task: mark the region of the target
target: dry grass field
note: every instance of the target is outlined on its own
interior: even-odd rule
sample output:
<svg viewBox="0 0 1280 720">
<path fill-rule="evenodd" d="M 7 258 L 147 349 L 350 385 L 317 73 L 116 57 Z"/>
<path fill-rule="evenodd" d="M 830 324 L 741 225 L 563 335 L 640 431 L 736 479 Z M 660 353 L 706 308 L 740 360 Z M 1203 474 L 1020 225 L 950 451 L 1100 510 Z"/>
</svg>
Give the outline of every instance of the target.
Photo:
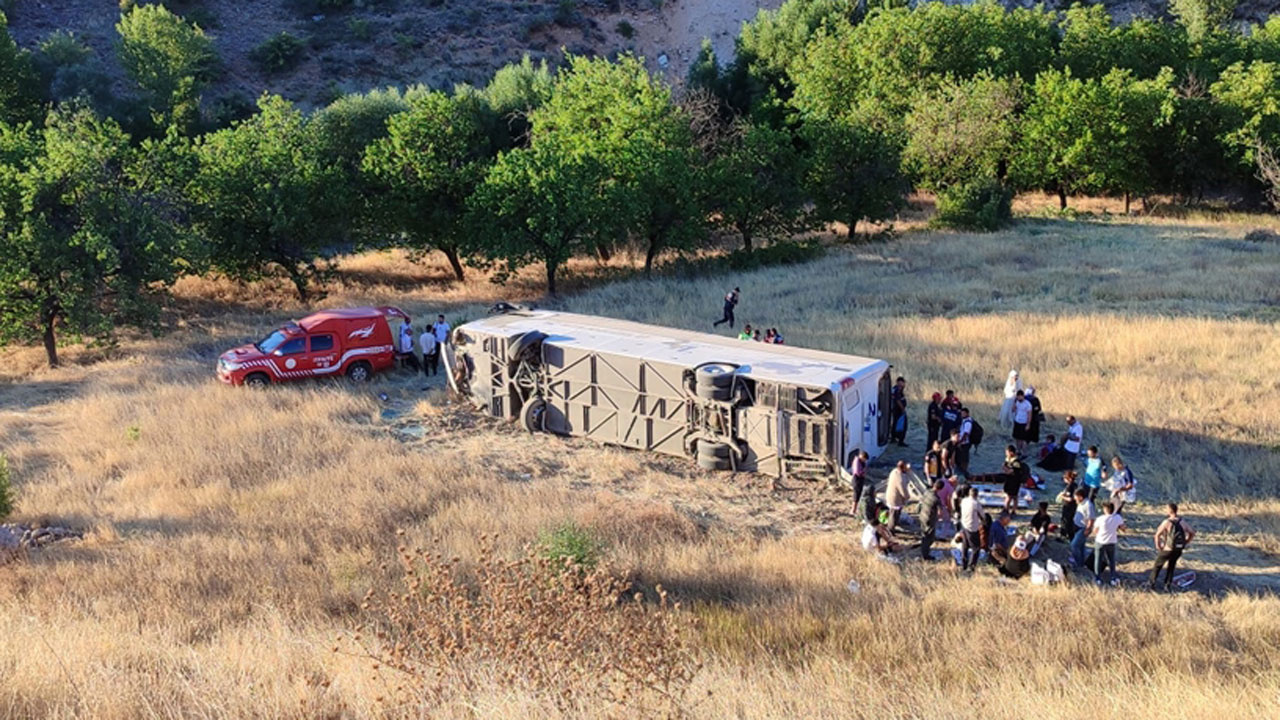
<svg viewBox="0 0 1280 720">
<path fill-rule="evenodd" d="M 427 707 L 387 707 L 383 675 L 331 645 L 363 619 L 359 601 L 370 587 L 392 587 L 397 576 L 378 567 L 399 545 L 439 541 L 466 564 L 476 557 L 484 533 L 496 536 L 498 552 L 512 556 L 547 529 L 571 522 L 595 536 L 606 558 L 646 589 L 663 584 L 699 620 L 691 642 L 703 664 L 682 706 L 695 717 L 1039 718 L 1280 716 L 1280 493 L 1280 245 L 1244 242 L 1245 225 L 1208 221 L 1028 222 L 992 236 L 912 231 L 890 242 L 837 247 L 817 263 L 735 275 L 633 279 L 626 262 L 575 265 L 576 291 L 556 306 L 709 331 L 725 286 L 741 286 L 740 320 L 781 328 L 790 343 L 888 358 L 908 380 L 914 420 L 934 390 L 952 386 L 974 409 L 992 437 L 973 461 L 976 470 L 996 464 L 995 407 L 1005 373 L 1015 367 L 1040 391 L 1054 431 L 1068 411 L 1082 418 L 1088 442 L 1128 457 L 1139 478 L 1139 502 L 1119 554 L 1126 587 L 1103 592 L 1082 584 L 1050 588 L 1000 583 L 991 569 L 960 578 L 943 564 L 883 564 L 858 551 L 848 494 L 798 483 L 774 492 L 762 478 L 708 474 L 679 461 L 514 431 L 450 404 L 436 382 L 391 375 L 365 387 L 310 382 L 256 393 L 223 388 L 211 376 L 217 352 L 303 311 L 272 285 L 246 290 L 214 280 L 185 281 L 178 289 L 173 331 L 159 338 L 136 337 L 109 351 L 68 349 L 68 367 L 44 371 L 38 349 L 0 350 L 0 448 L 8 456 L 18 490 L 17 522 L 45 521 L 84 529 L 87 534 L 0 566 L 0 717 L 579 717 L 636 714 L 618 706 L 556 707 L 534 692 L 497 684 Z M 444 311 L 453 321 L 477 316 L 494 298 L 536 298 L 536 272 L 503 290 L 478 278 L 461 287 L 444 281 L 444 269 L 384 255 L 348 258 L 324 305 L 395 302 L 418 318 Z M 1201 534 L 1184 563 L 1202 575 L 1195 592 L 1170 597 L 1139 589 L 1161 501 L 1178 499 Z M 914 428 L 908 457 L 920 454 L 923 430 Z"/>
</svg>

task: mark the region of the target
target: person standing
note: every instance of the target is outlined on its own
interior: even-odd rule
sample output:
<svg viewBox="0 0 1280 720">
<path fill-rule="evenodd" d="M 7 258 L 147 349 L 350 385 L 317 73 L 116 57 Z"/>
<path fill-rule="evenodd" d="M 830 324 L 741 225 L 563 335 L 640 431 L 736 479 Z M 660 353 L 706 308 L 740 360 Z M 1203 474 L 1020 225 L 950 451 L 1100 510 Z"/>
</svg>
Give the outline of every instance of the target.
<svg viewBox="0 0 1280 720">
<path fill-rule="evenodd" d="M 1021 385 L 1018 370 L 1011 370 L 1008 376 L 1004 389 L 1004 399 L 1001 408 L 998 420 L 999 425 L 1006 430 L 1011 429 L 1013 424 L 1013 406 L 1016 398 L 1016 394 L 1021 390 Z"/>
<path fill-rule="evenodd" d="M 1032 404 L 1026 400 L 1025 394 L 1022 390 L 1018 390 L 1015 395 L 1015 399 L 1012 412 L 1013 425 L 1012 430 L 1012 438 L 1015 442 L 1018 455 L 1023 455 L 1029 438 L 1029 428 L 1032 411 Z"/>
<path fill-rule="evenodd" d="M 891 533 L 895 531 L 900 520 L 902 511 L 909 500 L 908 479 L 907 475 L 912 467 L 907 462 L 899 460 L 889 475 L 887 483 L 885 501 L 890 511 L 890 518 L 887 529 Z"/>
<path fill-rule="evenodd" d="M 1116 512 L 1121 513 L 1126 504 L 1136 501 L 1136 480 L 1132 472 L 1118 455 L 1113 457 L 1111 462 L 1114 472 L 1111 478 L 1111 498 L 1116 507 Z"/>
<path fill-rule="evenodd" d="M 1002 489 L 1005 497 L 1003 510 L 1011 515 L 1016 514 L 1018 498 L 1019 493 L 1027 480 L 1029 472 L 1027 467 L 1018 454 L 1014 446 L 1009 444 L 1006 449 L 1006 456 L 1004 464 Z"/>
<path fill-rule="evenodd" d="M 878 522 L 878 510 L 876 496 L 876 489 L 875 482 L 868 479 L 863 486 L 861 505 L 863 509 L 864 518 L 867 523 Z"/>
<path fill-rule="evenodd" d="M 439 364 L 439 345 L 437 341 L 433 330 L 429 329 L 423 331 L 419 339 L 421 349 L 423 358 L 423 375 L 437 375 Z"/>
<path fill-rule="evenodd" d="M 906 447 L 905 438 L 907 431 L 907 402 L 905 396 L 905 390 L 906 382 L 904 377 L 899 376 L 891 393 L 892 418 L 894 430 L 892 436 L 894 441 L 901 447 Z"/>
<path fill-rule="evenodd" d="M 1119 580 L 1115 575 L 1116 569 L 1116 548 L 1118 541 L 1118 534 L 1125 525 L 1123 517 L 1117 512 L 1113 502 L 1104 503 L 1103 514 L 1095 523 L 1095 583 L 1100 585 L 1104 582 L 1102 575 L 1104 567 L 1108 568 L 1108 576 L 1105 582 L 1117 587 Z"/>
<path fill-rule="evenodd" d="M 952 429 L 949 435 L 940 445 L 942 466 L 944 476 L 951 476 L 955 474 L 957 470 L 957 457 L 959 450 L 959 429 Z"/>
<path fill-rule="evenodd" d="M 443 347 L 448 342 L 448 338 L 451 328 L 450 324 L 446 321 L 444 314 L 438 314 L 436 323 L 432 327 L 437 343 L 438 349 Z"/>
<path fill-rule="evenodd" d="M 1157 529 L 1154 538 L 1157 556 L 1149 577 L 1150 590 L 1156 590 L 1160 571 L 1167 566 L 1164 588 L 1167 592 L 1171 590 L 1178 560 L 1195 535 L 1194 530 L 1179 516 L 1177 503 L 1168 503 L 1168 515 Z"/>
<path fill-rule="evenodd" d="M 414 352 L 413 332 L 410 323 L 406 322 L 401 325 L 399 339 L 397 345 L 397 349 L 404 365 L 409 367 L 416 373 L 421 367 Z"/>
<path fill-rule="evenodd" d="M 1067 471 L 1067 487 L 1060 496 L 1062 503 L 1060 514 L 1060 531 L 1062 539 L 1069 543 L 1073 541 L 1077 529 L 1075 522 L 1078 506 L 1076 498 L 1076 491 L 1079 487 L 1074 480 L 1075 471 Z"/>
<path fill-rule="evenodd" d="M 960 412 L 961 417 L 958 432 L 956 452 L 956 470 L 967 478 L 969 474 L 969 469 L 972 446 L 974 422 L 967 407 L 961 407 Z"/>
<path fill-rule="evenodd" d="M 1074 469 L 1076 461 L 1082 447 L 1083 433 L 1083 426 L 1074 415 L 1067 415 L 1066 422 L 1068 426 L 1062 445 L 1063 450 L 1070 455 L 1070 469 Z"/>
<path fill-rule="evenodd" d="M 1085 475 L 1083 483 L 1088 490 L 1090 500 L 1095 499 L 1103 481 L 1104 476 L 1103 463 L 1096 446 L 1090 446 L 1087 451 L 1085 466 Z"/>
<path fill-rule="evenodd" d="M 1027 441 L 1031 443 L 1039 443 L 1041 430 L 1041 426 L 1045 418 L 1042 409 L 1041 402 L 1037 395 L 1034 387 L 1028 387 L 1025 394 L 1025 398 L 1031 407 L 1027 431 L 1028 436 Z"/>
<path fill-rule="evenodd" d="M 1093 532 L 1097 513 L 1095 505 L 1085 489 L 1081 488 L 1076 490 L 1075 497 L 1077 507 L 1074 520 L 1076 531 L 1071 543 L 1070 565 L 1083 567 L 1085 559 L 1085 548 L 1087 539 Z"/>
<path fill-rule="evenodd" d="M 940 514 L 941 499 L 940 495 L 946 483 L 941 480 L 936 480 L 930 489 L 921 500 L 919 514 L 919 518 L 922 529 L 921 552 L 922 559 L 929 561 L 933 560 L 931 548 L 936 538 Z"/>
<path fill-rule="evenodd" d="M 926 480 L 931 483 L 936 480 L 942 479 L 946 475 L 942 457 L 942 447 L 940 441 L 934 440 L 929 449 L 925 454 L 923 460 L 923 468 Z"/>
<path fill-rule="evenodd" d="M 740 289 L 736 286 L 733 290 L 726 294 L 724 300 L 722 318 L 713 323 L 713 327 L 717 327 L 726 322 L 731 330 L 735 321 L 734 312 L 740 296 Z"/>
<path fill-rule="evenodd" d="M 962 530 L 962 570 L 969 571 L 976 569 L 982 544 L 981 536 L 982 522 L 982 508 L 978 498 L 978 488 L 970 488 L 968 496 L 961 501 L 959 511 L 960 523 Z"/>
<path fill-rule="evenodd" d="M 927 410 L 927 429 L 926 448 L 933 448 L 936 441 L 940 439 L 942 420 L 942 408 L 941 404 L 942 396 L 940 393 L 933 393 L 931 402 Z"/>
<path fill-rule="evenodd" d="M 852 511 L 856 518 L 860 500 L 862 499 L 863 491 L 866 484 L 866 474 L 869 458 L 868 452 L 856 449 L 852 454 L 850 464 L 850 471 L 852 478 L 852 487 L 854 498 Z M 874 505 L 874 495 L 871 503 Z"/>
<path fill-rule="evenodd" d="M 951 431 L 957 429 L 960 423 L 960 411 L 961 405 L 955 396 L 953 390 L 948 389 L 944 398 L 941 403 L 940 408 L 941 421 L 940 430 L 940 439 L 944 441 L 950 437 Z"/>
</svg>

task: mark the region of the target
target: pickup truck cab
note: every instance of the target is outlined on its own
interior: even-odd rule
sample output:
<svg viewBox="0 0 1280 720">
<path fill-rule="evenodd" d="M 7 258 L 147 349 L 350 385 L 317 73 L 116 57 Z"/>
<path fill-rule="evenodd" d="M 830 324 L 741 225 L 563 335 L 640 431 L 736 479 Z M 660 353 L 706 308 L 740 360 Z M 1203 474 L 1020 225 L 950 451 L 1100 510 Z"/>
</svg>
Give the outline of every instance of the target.
<svg viewBox="0 0 1280 720">
<path fill-rule="evenodd" d="M 383 306 L 327 310 L 287 323 L 258 342 L 231 349 L 220 356 L 216 372 L 218 379 L 226 384 L 258 386 L 299 379 L 343 374 L 355 381 L 367 381 L 376 372 L 391 368 L 395 361 L 395 339 L 403 324 L 410 322 L 409 316 L 398 308 Z"/>
</svg>

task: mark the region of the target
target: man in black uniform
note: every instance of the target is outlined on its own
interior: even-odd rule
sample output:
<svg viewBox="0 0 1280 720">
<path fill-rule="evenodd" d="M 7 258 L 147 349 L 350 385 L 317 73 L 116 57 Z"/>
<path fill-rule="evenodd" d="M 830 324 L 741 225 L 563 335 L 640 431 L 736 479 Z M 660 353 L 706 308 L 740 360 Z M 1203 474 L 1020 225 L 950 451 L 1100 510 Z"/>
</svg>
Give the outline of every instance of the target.
<svg viewBox="0 0 1280 720">
<path fill-rule="evenodd" d="M 730 328 L 734 328 L 734 309 L 739 300 L 740 289 L 736 286 L 731 292 L 727 293 L 724 299 L 723 311 L 723 315 L 721 319 L 713 323 L 713 328 L 727 322 Z"/>
</svg>

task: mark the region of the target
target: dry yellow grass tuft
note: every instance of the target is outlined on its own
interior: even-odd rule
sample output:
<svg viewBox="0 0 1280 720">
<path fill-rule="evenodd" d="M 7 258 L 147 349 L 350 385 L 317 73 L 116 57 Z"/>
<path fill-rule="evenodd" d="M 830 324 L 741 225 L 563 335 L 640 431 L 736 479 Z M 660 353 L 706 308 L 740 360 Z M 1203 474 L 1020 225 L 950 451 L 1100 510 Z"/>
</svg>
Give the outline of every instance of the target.
<svg viewBox="0 0 1280 720">
<path fill-rule="evenodd" d="M 837 249 L 818 263 L 733 276 L 620 281 L 560 302 L 570 309 L 709 330 L 725 285 L 743 287 L 740 320 L 782 328 L 789 343 L 888 357 L 907 378 L 916 419 L 931 391 L 953 386 L 992 434 L 974 467 L 995 463 L 994 410 L 1004 373 L 1016 366 L 1043 395 L 1053 431 L 1071 411 L 1085 422 L 1087 441 L 1129 457 L 1142 483 L 1132 522 L 1149 533 L 1164 499 L 1181 499 L 1202 535 L 1187 558 L 1210 597 L 1003 585 L 990 575 L 957 579 L 943 566 L 881 564 L 856 550 L 847 496 L 807 485 L 771 495 L 768 481 L 704 474 L 678 461 L 517 432 L 448 406 L 418 378 L 390 377 L 364 388 L 319 382 L 250 393 L 220 387 L 210 376 L 217 351 L 304 309 L 263 289 L 248 306 L 217 280 L 188 281 L 179 291 L 180 330 L 162 338 L 129 338 L 115 351 L 72 350 L 70 368 L 43 371 L 37 349 L 3 350 L 6 383 L 0 386 L 0 441 L 18 486 L 18 521 L 47 520 L 89 530 L 86 541 L 54 545 L 0 571 L 0 717 L 373 717 L 414 712 L 387 708 L 387 689 L 360 659 L 331 651 L 333 639 L 368 619 L 359 604 L 371 588 L 396 590 L 395 549 L 440 539 L 442 551 L 476 564 L 488 534 L 499 557 L 514 558 L 541 532 L 571 521 L 603 544 L 606 561 L 628 571 L 642 589 L 663 585 L 702 621 L 692 645 L 702 663 L 684 709 L 697 717 L 1077 717 L 1086 708 L 1111 716 L 1280 716 L 1280 600 L 1275 599 L 1280 516 L 1272 479 L 1280 475 L 1280 247 L 1244 242 L 1238 223 L 1078 223 L 1046 219 L 990 236 L 920 232 L 891 243 Z M 423 271 L 379 255 L 346 260 L 350 273 L 324 304 L 395 302 L 412 312 L 473 316 L 505 292 L 480 280 L 454 289 L 422 284 Z M 525 688 L 493 683 L 431 709 L 440 717 L 580 716 Z M 1121 543 L 1122 571 L 1135 582 L 1151 557 L 1145 533 Z"/>
</svg>

